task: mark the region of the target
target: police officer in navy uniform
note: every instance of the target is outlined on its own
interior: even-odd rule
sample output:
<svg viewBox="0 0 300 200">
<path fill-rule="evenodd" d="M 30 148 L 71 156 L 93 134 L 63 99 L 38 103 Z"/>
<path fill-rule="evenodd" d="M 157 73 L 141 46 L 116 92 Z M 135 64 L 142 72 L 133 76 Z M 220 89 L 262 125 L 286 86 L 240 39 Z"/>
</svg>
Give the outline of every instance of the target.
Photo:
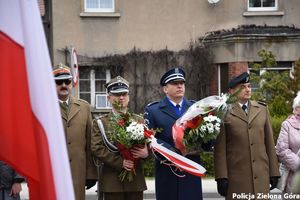
<svg viewBox="0 0 300 200">
<path fill-rule="evenodd" d="M 145 121 L 149 128 L 153 128 L 155 129 L 160 128 L 163 130 L 155 135 L 156 138 L 163 142 L 164 145 L 170 145 L 171 148 L 175 149 L 174 143 L 172 137 L 172 127 L 176 120 L 182 116 L 185 112 L 193 103 L 192 101 L 188 100 L 184 97 L 185 93 L 185 72 L 180 68 L 172 68 L 161 77 L 160 83 L 163 88 L 163 92 L 165 93 L 165 97 L 159 102 L 154 102 L 147 105 L 145 109 L 145 115 L 144 113 Z M 172 167 L 172 169 L 168 166 L 161 163 L 158 157 L 155 161 L 155 180 L 156 200 L 202 200 L 202 193 L 201 178 L 176 169 Z M 198 163 L 200 162 L 200 155 L 187 155 L 186 157 Z"/>
</svg>

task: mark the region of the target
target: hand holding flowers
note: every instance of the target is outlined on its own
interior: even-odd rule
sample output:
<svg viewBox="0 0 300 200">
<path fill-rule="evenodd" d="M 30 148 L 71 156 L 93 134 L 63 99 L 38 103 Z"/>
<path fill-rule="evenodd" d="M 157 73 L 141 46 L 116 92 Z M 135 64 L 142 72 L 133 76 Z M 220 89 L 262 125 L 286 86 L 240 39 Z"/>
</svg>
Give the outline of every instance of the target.
<svg viewBox="0 0 300 200">
<path fill-rule="evenodd" d="M 229 107 L 232 103 L 236 102 L 236 95 L 241 91 L 240 90 L 230 95 L 226 94 L 219 96 L 210 96 L 200 100 L 191 106 L 183 116 L 176 121 L 172 128 L 173 139 L 175 145 L 181 152 L 184 155 L 191 152 L 197 152 L 201 149 L 201 145 L 215 139 L 220 132 L 220 128 L 223 118 Z"/>
<path fill-rule="evenodd" d="M 144 129 L 143 118 L 138 115 L 132 114 L 128 112 L 118 112 L 110 118 L 110 123 L 113 129 L 113 132 L 111 140 L 114 141 L 115 144 L 124 160 L 123 161 L 123 166 L 124 170 L 120 174 L 120 181 L 124 181 L 125 177 L 128 181 L 132 181 L 135 174 L 135 169 L 139 158 L 144 158 L 148 156 L 148 152 L 146 144 L 146 139 L 144 136 Z"/>
</svg>

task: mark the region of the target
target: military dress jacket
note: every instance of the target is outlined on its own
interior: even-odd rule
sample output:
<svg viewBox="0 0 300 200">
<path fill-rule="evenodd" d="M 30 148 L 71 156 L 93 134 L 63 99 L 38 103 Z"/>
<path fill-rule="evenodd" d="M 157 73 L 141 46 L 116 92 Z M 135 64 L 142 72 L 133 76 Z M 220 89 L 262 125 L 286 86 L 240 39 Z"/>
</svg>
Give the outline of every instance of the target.
<svg viewBox="0 0 300 200">
<path fill-rule="evenodd" d="M 76 200 L 85 200 L 85 184 L 87 179 L 97 179 L 97 175 L 96 168 L 92 161 L 92 157 L 90 148 L 91 134 L 91 123 L 92 123 L 90 106 L 87 102 L 83 100 L 70 97 L 69 104 L 69 111 L 65 112 L 61 106 L 61 111 L 62 117 L 66 140 L 69 159 L 71 170 L 72 178 Z"/>
<path fill-rule="evenodd" d="M 101 192 L 141 192 L 147 189 L 142 166 L 143 159 L 139 159 L 136 166 L 136 175 L 134 175 L 133 180 L 129 182 L 126 178 L 122 182 L 119 177 L 119 175 L 123 169 L 123 159 L 119 152 L 111 152 L 105 145 L 103 141 L 97 121 L 97 120 L 101 120 L 104 127 L 105 133 L 108 139 L 112 137 L 110 135 L 114 133 L 110 124 L 110 120 L 113 114 L 112 112 L 110 113 L 99 117 L 93 120 L 92 137 L 91 146 L 94 157 L 103 163 L 102 170 L 100 177 L 100 188 Z M 132 117 L 136 116 L 136 120 L 141 121 L 141 118 L 135 115 Z M 113 144 L 113 141 L 109 141 Z"/>
<path fill-rule="evenodd" d="M 169 166 L 160 163 L 160 159 L 155 159 L 155 181 L 156 199 L 159 200 L 201 200 L 202 198 L 202 191 L 201 178 L 189 174 L 185 172 L 179 172 L 177 169 L 177 173 L 185 177 L 179 177 L 172 172 Z M 166 96 L 160 102 L 156 102 L 149 104 L 146 106 L 144 115 L 145 121 L 149 128 L 158 129 L 156 128 L 161 128 L 162 132 L 156 134 L 155 137 L 160 141 L 169 145 L 171 149 L 175 149 L 172 134 L 172 127 L 176 120 L 183 115 L 186 110 L 193 104 L 193 102 L 185 99 L 183 99 L 182 109 L 179 115 L 175 112 L 173 107 Z M 186 157 L 200 164 L 200 155 L 188 155 Z"/>
<path fill-rule="evenodd" d="M 220 134 L 218 135 L 214 149 L 215 179 L 223 178 L 227 178 L 229 182 L 229 186 L 226 200 L 227 199 L 233 199 L 232 193 L 240 194 L 245 193 L 255 195 L 254 198 L 259 198 L 258 194 L 266 194 L 270 192 L 270 177 L 275 176 L 279 176 L 278 163 L 274 144 L 272 127 L 270 122 L 269 113 L 267 107 L 254 101 L 250 101 L 247 116 L 238 103 L 234 103 L 224 118 L 224 123 Z"/>
</svg>

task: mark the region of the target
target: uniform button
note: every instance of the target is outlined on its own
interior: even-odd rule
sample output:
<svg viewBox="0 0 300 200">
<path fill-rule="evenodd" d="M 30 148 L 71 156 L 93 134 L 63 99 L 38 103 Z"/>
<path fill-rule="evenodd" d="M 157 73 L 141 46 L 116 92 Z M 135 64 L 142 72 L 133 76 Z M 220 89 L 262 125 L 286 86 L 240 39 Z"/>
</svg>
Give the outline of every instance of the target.
<svg viewBox="0 0 300 200">
<path fill-rule="evenodd" d="M 251 143 L 251 146 L 253 146 L 253 143 Z"/>
<path fill-rule="evenodd" d="M 257 179 L 256 175 L 254 178 L 255 179 Z"/>
<path fill-rule="evenodd" d="M 69 159 L 69 162 L 72 162 L 72 159 Z"/>
<path fill-rule="evenodd" d="M 71 144 L 70 140 L 68 143 L 69 144 Z"/>
<path fill-rule="evenodd" d="M 256 160 L 253 160 L 253 164 L 255 161 Z"/>
</svg>

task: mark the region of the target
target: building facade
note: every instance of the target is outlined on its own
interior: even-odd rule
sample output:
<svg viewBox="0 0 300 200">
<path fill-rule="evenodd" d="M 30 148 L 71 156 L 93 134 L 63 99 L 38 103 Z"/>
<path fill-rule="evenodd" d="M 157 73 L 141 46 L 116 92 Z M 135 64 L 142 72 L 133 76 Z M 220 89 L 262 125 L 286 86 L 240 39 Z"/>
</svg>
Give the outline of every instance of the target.
<svg viewBox="0 0 300 200">
<path fill-rule="evenodd" d="M 180 51 L 188 48 L 191 42 L 198 42 L 209 48 L 213 56 L 211 67 L 216 73 L 212 73 L 210 90 L 210 94 L 219 94 L 226 91 L 228 80 L 237 73 L 249 70 L 249 63 L 260 61 L 257 52 L 263 48 L 273 52 L 278 62 L 277 69 L 272 70 L 290 70 L 293 66 L 293 62 L 300 57 L 300 25 L 299 16 L 300 0 L 165 0 L 60 0 L 44 0 L 47 19 L 48 17 L 49 28 L 45 29 L 49 44 L 49 48 L 53 64 L 64 63 L 69 64 L 69 55 L 68 50 L 71 46 L 76 48 L 80 70 L 80 79 L 77 94 L 91 103 L 94 108 L 102 109 L 109 106 L 105 100 L 106 96 L 104 85 L 113 75 L 112 70 L 99 61 L 102 57 L 125 54 L 136 48 L 142 51 L 159 51 L 166 48 L 172 51 Z M 130 72 L 123 68 L 121 75 L 130 77 Z"/>
</svg>

